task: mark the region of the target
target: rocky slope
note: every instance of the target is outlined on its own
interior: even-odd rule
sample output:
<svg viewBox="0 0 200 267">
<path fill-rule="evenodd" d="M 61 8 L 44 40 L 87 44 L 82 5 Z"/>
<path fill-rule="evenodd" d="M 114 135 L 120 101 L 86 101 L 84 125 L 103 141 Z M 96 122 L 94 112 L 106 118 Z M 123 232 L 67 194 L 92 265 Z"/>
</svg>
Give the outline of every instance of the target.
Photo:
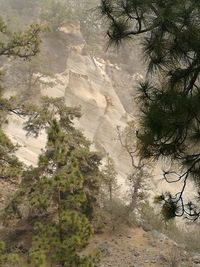
<svg viewBox="0 0 200 267">
<path fill-rule="evenodd" d="M 120 145 L 117 135 L 116 127 L 119 126 L 123 129 L 130 118 L 124 106 L 113 85 L 113 81 L 106 72 L 106 68 L 110 65 L 110 67 L 115 68 L 117 67 L 103 60 L 95 58 L 85 51 L 85 44 L 78 30 L 73 35 L 73 41 L 69 42 L 68 37 L 72 32 L 69 33 L 69 29 L 64 28 L 61 33 L 66 39 L 66 48 L 62 47 L 63 56 L 62 60 L 62 68 L 56 71 L 54 76 L 42 76 L 40 88 L 42 95 L 46 95 L 52 97 L 64 97 L 67 106 L 81 106 L 82 118 L 75 124 L 83 131 L 87 138 L 91 141 L 93 149 L 98 150 L 105 157 L 107 153 L 113 158 L 119 177 L 120 183 L 124 183 L 126 177 L 130 172 L 131 168 L 130 161 L 127 154 L 123 150 Z M 11 116 L 9 124 L 5 126 L 5 131 L 13 141 L 21 146 L 17 152 L 17 154 L 22 161 L 29 165 L 35 165 L 41 149 L 45 144 L 45 134 L 40 135 L 37 139 L 31 137 L 27 138 L 23 129 L 23 120 L 15 116 Z M 46 82 L 53 84 L 53 86 L 42 86 Z M 52 46 L 52 42 L 49 42 L 47 51 Z M 51 61 L 55 60 L 52 55 Z M 58 61 L 61 55 L 59 50 L 59 56 Z M 63 58 L 67 61 L 63 63 Z"/>
<path fill-rule="evenodd" d="M 168 267 L 196 267 L 200 266 L 200 256 L 199 254 L 187 252 L 185 249 L 163 234 L 155 230 L 150 231 L 146 232 L 141 228 L 130 228 L 124 225 L 121 229 L 116 232 L 107 232 L 103 234 L 95 236 L 88 250 L 97 247 L 101 252 L 101 262 L 99 267 Z"/>
<path fill-rule="evenodd" d="M 131 118 L 137 120 L 138 112 L 137 107 L 133 100 L 135 99 L 137 82 L 143 78 L 143 74 L 141 67 L 135 68 L 136 72 L 131 74 L 125 71 L 115 64 L 111 64 L 109 60 L 96 58 L 87 51 L 87 46 L 78 26 L 62 28 L 55 38 L 51 34 L 43 41 L 44 55 L 47 68 L 55 75 L 41 75 L 39 85 L 41 94 L 53 97 L 64 97 L 67 106 L 80 106 L 82 111 L 82 116 L 80 120 L 74 123 L 81 129 L 92 144 L 92 148 L 100 152 L 104 158 L 107 153 L 113 158 L 120 183 L 124 191 L 126 191 L 126 178 L 131 172 L 131 161 L 128 155 L 121 146 L 118 137 L 116 129 L 119 125 L 123 130 Z M 38 155 L 45 144 L 45 132 L 36 139 L 29 137 L 27 139 L 26 134 L 23 130 L 23 119 L 13 116 L 9 119 L 9 124 L 5 126 L 5 131 L 12 140 L 20 145 L 17 155 L 26 165 L 36 165 Z M 159 186 L 160 192 L 170 189 L 177 190 L 177 187 L 171 187 L 165 182 L 161 180 L 161 169 L 168 167 L 169 163 L 165 161 L 164 165 L 159 164 L 153 169 L 154 174 L 151 184 L 151 190 L 156 193 Z M 8 86 L 13 90 L 7 92 L 8 95 L 17 93 L 16 82 L 17 72 L 14 79 L 11 70 L 8 78 L 13 80 Z M 189 195 L 194 191 L 190 184 Z M 34 73 L 35 77 L 39 77 L 41 73 Z M 137 61 L 134 58 L 136 66 Z"/>
</svg>

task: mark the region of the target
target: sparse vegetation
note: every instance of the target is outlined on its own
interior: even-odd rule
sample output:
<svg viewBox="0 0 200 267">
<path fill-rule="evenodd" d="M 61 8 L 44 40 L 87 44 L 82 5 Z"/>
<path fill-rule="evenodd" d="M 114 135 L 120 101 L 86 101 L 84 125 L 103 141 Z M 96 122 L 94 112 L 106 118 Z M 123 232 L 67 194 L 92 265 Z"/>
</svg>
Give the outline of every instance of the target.
<svg viewBox="0 0 200 267">
<path fill-rule="evenodd" d="M 95 8 L 97 1 L 61 0 L 44 0 L 40 1 L 10 0 L 6 1 L 0 0 L 4 19 L 0 19 L 0 55 L 2 59 L 2 66 L 0 96 L 0 181 L 5 182 L 5 187 L 12 185 L 14 189 L 9 199 L 2 198 L 4 208 L 1 212 L 2 228 L 0 235 L 0 267 L 98 267 L 99 257 L 93 237 L 105 236 L 104 232 L 108 234 L 117 253 L 126 254 L 120 242 L 124 239 L 123 230 L 128 231 L 125 237 L 130 261 L 123 262 L 124 267 L 134 266 L 133 258 L 141 258 L 135 249 L 133 229 L 139 232 L 137 238 L 146 241 L 138 245 L 145 250 L 151 240 L 144 231 L 164 237 L 172 243 L 173 250 L 164 256 L 164 261 L 170 267 L 189 266 L 181 261 L 181 250 L 196 252 L 200 250 L 200 233 L 193 224 L 188 224 L 184 230 L 172 219 L 178 215 L 182 216 L 185 212 L 193 218 L 198 215 L 197 208 L 192 202 L 187 203 L 187 207 L 182 203 L 182 214 L 177 204 L 182 198 L 183 190 L 176 200 L 170 192 L 157 197 L 157 203 L 162 203 L 162 208 L 157 208 L 155 203 L 151 206 L 148 201 L 148 186 L 151 175 L 150 152 L 157 153 L 157 145 L 154 134 L 166 128 L 160 120 L 154 125 L 155 114 L 164 114 L 162 107 L 157 111 L 157 103 L 163 104 L 162 94 L 166 92 L 145 84 L 141 85 L 144 116 L 147 120 L 150 111 L 153 112 L 150 128 L 155 125 L 153 133 L 139 132 L 132 120 L 124 131 L 117 127 L 118 143 L 128 155 L 132 165 L 132 171 L 127 176 L 128 191 L 123 192 L 119 185 L 115 162 L 109 155 L 103 160 L 98 153 L 90 149 L 90 143 L 79 129 L 74 126 L 81 117 L 81 110 L 77 107 L 66 107 L 64 98 L 41 97 L 40 88 L 53 86 L 59 80 L 59 86 L 66 87 L 65 80 L 59 79 L 62 75 L 67 79 L 69 74 L 66 70 L 67 53 L 76 53 L 87 62 L 93 61 L 91 73 L 95 76 L 95 70 L 99 71 L 103 85 L 110 82 L 105 75 L 107 65 L 103 58 L 114 58 L 114 62 L 120 62 L 120 56 L 107 55 L 102 51 L 104 36 L 104 22 L 99 22 Z M 101 12 L 113 23 L 108 32 L 110 38 L 119 44 L 120 40 L 135 34 L 139 34 L 144 24 L 140 24 L 149 8 L 153 12 L 149 1 L 136 1 L 132 11 L 124 9 L 129 1 L 116 1 L 102 0 Z M 43 133 L 46 137 L 46 145 L 41 151 L 36 166 L 27 166 L 19 160 L 16 154 L 19 144 L 13 144 L 4 132 L 3 127 L 10 119 L 9 114 L 22 118 L 27 136 L 37 138 Z M 131 64 L 127 57 L 130 51 L 124 51 L 124 59 L 122 65 L 129 64 L 122 69 L 115 67 L 120 71 L 126 69 L 126 73 L 132 74 Z M 127 33 L 126 23 L 136 19 L 137 33 Z M 85 84 L 91 84 L 87 75 L 77 74 L 77 80 L 84 80 Z M 112 248 L 103 241 L 102 250 L 112 255 Z M 186 111 L 179 106 L 181 102 L 176 98 L 175 111 Z M 101 99 L 93 104 L 102 108 L 105 99 Z M 176 151 L 174 147 L 167 148 L 161 144 L 164 152 Z M 60 65 L 59 56 L 63 56 L 63 66 L 57 69 L 54 65 Z M 48 32 L 43 33 L 45 27 L 36 23 L 48 24 Z M 186 158 L 189 165 L 193 163 L 195 158 Z M 152 6 L 161 10 L 157 0 Z M 163 63 L 156 62 L 151 58 L 151 66 Z M 198 177 L 198 168 L 190 171 Z M 124 115 L 120 119 L 121 123 L 128 120 Z M 191 100 L 197 106 L 195 93 Z M 179 88 L 177 81 L 173 80 L 175 89 Z M 13 96 L 4 97 L 4 90 Z M 163 173 L 166 180 L 171 171 Z M 129 16 L 127 21 L 117 21 L 122 18 Z M 149 40 L 159 40 L 146 37 L 148 49 Z M 109 99 L 110 108 L 116 108 Z M 175 126 L 182 130 L 182 125 L 172 124 Z M 102 55 L 100 60 L 92 55 Z M 175 72 L 170 74 L 172 78 L 176 78 Z M 193 86 L 198 90 L 198 84 L 194 82 Z M 190 105 L 187 98 L 184 106 Z M 132 8 L 133 0 L 127 8 Z M 159 262 L 158 257 L 151 262 Z M 163 52 L 160 47 L 156 52 Z M 171 95 L 167 100 L 171 103 Z M 143 129 L 149 129 L 145 124 Z M 151 89 L 150 100 L 148 93 Z M 199 120 L 193 116 L 192 120 Z M 189 73 L 187 78 L 191 81 Z M 153 96 L 157 101 L 155 105 Z M 17 31 L 18 27 L 23 31 Z M 126 36 L 122 36 L 125 30 Z M 126 12 L 120 14 L 121 10 Z M 193 87 L 189 90 L 193 92 Z"/>
<path fill-rule="evenodd" d="M 153 207 L 148 203 L 144 203 L 141 208 L 141 224 L 144 229 L 148 231 L 156 230 L 158 233 L 162 233 L 166 235 L 166 237 L 172 240 L 178 244 L 176 245 L 182 248 L 183 248 L 189 252 L 198 252 L 200 248 L 199 237 L 200 239 L 200 232 L 194 223 L 189 223 L 189 225 L 182 225 L 178 224 L 173 220 L 167 221 L 166 223 L 165 217 L 160 213 L 159 209 L 155 212 L 155 207 Z M 175 255 L 171 258 L 176 258 Z"/>
<path fill-rule="evenodd" d="M 119 127 L 117 127 L 117 132 L 120 143 L 122 147 L 128 155 L 131 163 L 132 169 L 130 174 L 128 175 L 127 180 L 128 187 L 126 200 L 128 201 L 127 207 L 128 213 L 128 217 L 130 217 L 130 222 L 132 217 L 134 217 L 134 221 L 136 217 L 135 213 L 141 213 L 140 208 L 141 210 L 141 203 L 143 203 L 145 199 L 148 195 L 147 190 L 149 189 L 148 186 L 149 181 L 152 177 L 151 172 L 151 165 L 147 161 L 145 162 L 143 158 L 139 156 L 138 143 L 137 136 L 135 135 L 136 131 L 135 126 L 133 121 L 130 121 L 124 131 L 121 131 Z"/>
</svg>

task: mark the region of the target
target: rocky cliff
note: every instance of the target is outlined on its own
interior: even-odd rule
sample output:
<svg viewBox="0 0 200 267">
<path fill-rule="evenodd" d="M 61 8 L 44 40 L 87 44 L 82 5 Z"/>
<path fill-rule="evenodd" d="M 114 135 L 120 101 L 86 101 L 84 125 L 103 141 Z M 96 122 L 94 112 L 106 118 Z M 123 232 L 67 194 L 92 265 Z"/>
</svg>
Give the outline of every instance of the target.
<svg viewBox="0 0 200 267">
<path fill-rule="evenodd" d="M 40 95 L 46 95 L 52 97 L 64 97 L 67 106 L 81 106 L 82 116 L 80 120 L 75 122 L 77 126 L 83 131 L 85 135 L 92 143 L 92 148 L 100 152 L 104 158 L 107 153 L 113 158 L 118 175 L 119 183 L 122 184 L 123 192 L 126 187 L 126 177 L 130 174 L 132 169 L 130 158 L 119 142 L 117 131 L 118 125 L 121 129 L 125 128 L 129 120 L 137 120 L 138 111 L 134 99 L 136 96 L 136 89 L 137 82 L 143 78 L 143 71 L 139 67 L 134 69 L 140 72 L 129 73 L 121 69 L 120 65 L 114 64 L 104 57 L 104 59 L 96 57 L 87 50 L 87 45 L 82 35 L 78 26 L 61 29 L 56 36 L 49 35 L 43 42 L 43 46 L 46 68 L 51 71 L 53 75 L 34 73 L 35 77 L 40 77 L 40 83 L 39 85 Z M 9 124 L 5 126 L 5 131 L 14 143 L 18 143 L 21 146 L 17 152 L 18 157 L 27 165 L 36 165 L 38 156 L 41 150 L 45 145 L 46 138 L 45 133 L 41 134 L 37 139 L 28 137 L 23 129 L 23 119 L 16 116 L 11 116 L 9 120 Z M 157 192 L 158 187 L 160 192 L 170 189 L 177 190 L 177 187 L 171 187 L 165 182 L 161 180 L 161 170 L 162 166 L 159 162 L 154 169 L 154 175 L 151 181 L 151 190 Z M 8 91 L 8 95 L 18 93 L 16 86 L 16 79 L 11 74 L 12 80 L 9 84 L 12 90 Z M 193 192 L 193 188 L 191 184 L 189 191 L 189 195 Z M 169 163 L 165 162 L 165 169 Z M 36 99 L 36 93 L 32 97 Z"/>
<path fill-rule="evenodd" d="M 61 48 L 51 40 L 46 46 L 46 50 L 51 52 L 51 56 L 50 60 L 54 70 L 54 76 L 43 75 L 41 79 L 40 88 L 41 95 L 46 95 L 52 97 L 64 97 L 67 106 L 80 106 L 82 113 L 81 119 L 74 123 L 81 129 L 92 144 L 92 148 L 100 152 L 105 157 L 107 153 L 113 158 L 119 178 L 120 183 L 124 183 L 125 179 L 131 170 L 130 158 L 122 148 L 118 139 L 116 127 L 119 126 L 123 129 L 127 124 L 130 119 L 129 115 L 126 110 L 128 106 L 124 104 L 116 90 L 115 82 L 109 74 L 107 70 L 119 71 L 119 68 L 108 61 L 94 57 L 87 51 L 85 42 L 78 29 L 69 29 L 65 28 L 61 29 L 62 39 Z M 36 165 L 38 155 L 45 144 L 45 133 L 41 134 L 37 139 L 28 137 L 23 129 L 23 119 L 16 116 L 11 116 L 8 125 L 5 126 L 5 131 L 13 142 L 17 143 L 21 146 L 17 152 L 18 157 L 27 165 Z M 61 67 L 55 68 L 59 65 L 57 61 L 61 61 Z M 12 94 L 17 92 L 14 86 L 13 87 Z M 62 49 L 62 53 L 55 48 Z M 46 86 L 47 82 L 53 86 Z M 55 66 L 52 64 L 55 60 Z M 36 76 L 40 74 L 35 73 Z"/>
</svg>

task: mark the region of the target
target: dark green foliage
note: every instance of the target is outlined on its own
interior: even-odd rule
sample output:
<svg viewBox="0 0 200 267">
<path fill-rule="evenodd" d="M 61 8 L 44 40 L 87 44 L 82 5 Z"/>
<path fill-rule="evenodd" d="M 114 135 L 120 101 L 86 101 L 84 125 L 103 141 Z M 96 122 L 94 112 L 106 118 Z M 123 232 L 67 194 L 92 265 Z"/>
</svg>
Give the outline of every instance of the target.
<svg viewBox="0 0 200 267">
<path fill-rule="evenodd" d="M 53 119 L 48 129 L 48 138 L 46 150 L 40 157 L 38 165 L 38 169 L 35 183 L 32 187 L 28 197 L 33 214 L 45 218 L 47 213 L 50 220 L 43 222 L 43 218 L 36 226 L 36 234 L 33 239 L 33 243 L 30 256 L 34 262 L 35 254 L 43 252 L 50 262 L 57 264 L 64 267 L 81 266 L 92 266 L 92 258 L 88 257 L 80 257 L 78 252 L 86 246 L 91 235 L 92 229 L 90 224 L 84 213 L 83 207 L 87 200 L 91 202 L 91 199 L 87 199 L 89 192 L 86 193 L 85 189 L 89 190 L 88 181 L 94 188 L 95 178 L 90 177 L 89 165 L 86 172 L 84 173 L 84 159 L 84 143 L 75 136 L 70 136 L 70 127 L 66 128 L 66 121 L 62 121 L 60 116 L 60 123 L 55 119 Z M 77 138 L 76 143 L 71 141 L 68 137 Z M 83 147 L 82 152 L 79 148 L 81 142 Z M 71 126 L 74 134 L 77 131 Z M 69 119 L 69 125 L 72 123 Z"/>
<path fill-rule="evenodd" d="M 86 246 L 93 231 L 89 220 L 93 214 L 93 208 L 96 204 L 99 187 L 99 178 L 101 174 L 99 170 L 100 158 L 96 153 L 89 151 L 89 143 L 84 137 L 80 131 L 74 128 L 72 119 L 81 117 L 79 109 L 66 107 L 63 99 L 55 99 L 44 97 L 41 102 L 41 107 L 31 109 L 32 114 L 29 119 L 26 125 L 29 134 L 38 135 L 41 130 L 45 129 L 47 133 L 47 143 L 45 149 L 39 158 L 38 167 L 31 169 L 24 174 L 20 188 L 7 208 L 6 213 L 12 216 L 14 212 L 19 217 L 23 217 L 22 207 L 26 206 L 29 221 L 34 223 L 34 234 L 29 255 L 30 260 L 33 266 L 38 267 L 48 266 L 48 262 L 63 267 L 88 267 L 93 266 L 93 257 L 79 254 Z"/>
<path fill-rule="evenodd" d="M 0 267 L 11 267 L 9 266 L 18 267 L 25 267 L 24 262 L 21 256 L 16 253 L 8 253 L 7 254 L 5 245 L 1 240 L 0 242 Z"/>
<path fill-rule="evenodd" d="M 11 183 L 19 183 L 20 181 L 19 179 L 21 175 L 23 170 L 23 166 L 22 165 L 14 154 L 17 148 L 17 146 L 14 146 L 8 138 L 3 132 L 0 128 L 0 179 L 7 181 Z"/>
<path fill-rule="evenodd" d="M 107 155 L 106 161 L 107 161 L 102 173 L 103 174 L 102 179 L 102 188 L 105 200 L 109 200 L 110 204 L 111 206 L 113 197 L 116 197 L 116 193 L 119 188 L 119 186 L 117 182 L 117 172 L 116 172 L 113 160 L 108 156 Z"/>
<path fill-rule="evenodd" d="M 24 128 L 27 132 L 28 135 L 32 135 L 36 137 L 37 137 L 40 132 L 50 126 L 52 122 L 55 118 L 57 116 L 59 116 L 59 120 L 61 124 L 61 127 L 65 128 L 65 132 L 66 130 L 72 136 L 73 131 L 74 133 L 75 131 L 77 135 L 82 136 L 81 132 L 77 131 L 73 126 L 73 119 L 78 118 L 80 118 L 81 114 L 80 112 L 80 108 L 76 108 L 66 107 L 64 103 L 64 99 L 60 98 L 53 98 L 43 97 L 41 101 L 41 106 L 39 107 L 33 106 L 30 102 L 28 106 L 27 104 L 27 109 L 29 109 L 30 116 L 25 124 Z M 89 144 L 89 143 L 85 141 L 85 144 Z"/>
<path fill-rule="evenodd" d="M 59 128 L 59 126 L 56 121 L 54 121 L 48 133 L 47 155 L 50 149 L 51 151 L 51 156 L 49 159 L 50 164 L 48 164 L 42 172 L 42 177 L 37 177 L 38 181 L 34 184 L 28 197 L 32 211 L 32 213 L 41 217 L 35 225 L 35 235 L 33 239 L 32 247 L 30 253 L 30 258 L 34 263 L 39 252 L 52 263 L 58 264 L 58 266 L 92 266 L 90 262 L 90 258 L 84 257 L 80 257 L 77 253 L 87 245 L 92 232 L 92 227 L 84 214 L 82 214 L 81 209 L 82 204 L 86 201 L 86 195 L 84 191 L 83 177 L 79 170 L 77 161 L 75 157 L 71 157 L 67 161 L 66 156 L 66 151 L 63 146 L 64 134 Z M 46 155 L 40 157 L 39 168 L 44 169 L 44 163 L 43 159 Z M 34 266 L 38 266 L 36 261 Z M 49 216 L 48 221 L 46 214 Z"/>
<path fill-rule="evenodd" d="M 178 210 L 178 206 L 176 200 L 172 197 L 171 193 L 167 192 L 165 194 L 159 195 L 154 198 L 154 202 L 158 204 L 162 204 L 162 207 L 161 212 L 163 216 L 163 218 L 167 221 L 175 218 L 179 212 Z"/>
<path fill-rule="evenodd" d="M 1 103 L 0 112 L 1 125 L 6 122 L 6 114 L 11 113 L 22 116 L 28 115 L 29 119 L 25 125 L 28 134 L 38 135 L 42 130 L 46 130 L 47 136 L 47 143 L 46 147 L 40 156 L 37 167 L 25 171 L 22 165 L 18 161 L 14 154 L 16 147 L 13 145 L 2 131 L 0 132 L 1 160 L 3 163 L 0 170 L 2 177 L 12 182 L 21 182 L 20 187 L 5 211 L 7 217 L 17 215 L 18 219 L 22 219 L 28 223 L 31 229 L 34 224 L 34 234 L 32 238 L 32 244 L 28 254 L 23 258 L 25 262 L 28 255 L 28 266 L 42 267 L 50 265 L 48 264 L 64 267 L 92 267 L 95 259 L 91 256 L 84 255 L 82 251 L 88 243 L 93 230 L 90 222 L 98 193 L 98 178 L 100 175 L 99 167 L 101 159 L 97 154 L 89 150 L 90 143 L 86 140 L 81 132 L 74 127 L 73 120 L 80 117 L 80 110 L 77 108 L 67 108 L 63 99 L 42 98 L 40 107 L 36 107 L 31 105 L 16 106 L 14 99 L 5 100 L 2 96 L 0 100 Z M 41 30 L 39 26 L 32 26 L 26 32 L 16 33 L 9 32 L 2 20 L 1 25 L 2 36 L 5 37 L 0 45 L 0 55 L 29 59 L 38 53 L 39 43 L 40 43 L 39 34 Z M 1 265 L 24 266 L 18 255 L 7 253 L 2 244 L 2 250 L 0 254 Z M 64 8 L 60 8 L 61 12 L 65 12 Z M 26 251 L 30 248 L 26 247 Z"/>
<path fill-rule="evenodd" d="M 162 211 L 161 211 L 165 219 L 168 220 L 172 219 L 176 217 L 177 210 L 177 206 L 176 203 L 175 203 L 172 201 L 168 203 L 164 203 L 162 207 Z"/>
<path fill-rule="evenodd" d="M 189 177 L 194 178 L 198 190 L 200 177 L 199 167 L 200 161 L 200 152 L 198 146 L 200 139 L 199 129 L 200 125 L 199 121 L 200 113 L 199 103 L 200 97 L 199 91 L 200 91 L 199 81 L 200 73 L 200 51 L 199 47 L 200 39 L 200 5 L 199 1 L 193 0 L 173 0 L 162 1 L 158 0 L 130 1 L 120 1 L 102 0 L 100 8 L 102 15 L 107 19 L 108 25 L 108 34 L 111 41 L 117 44 L 123 40 L 134 36 L 143 34 L 142 44 L 145 58 L 148 65 L 148 73 L 147 80 L 139 85 L 139 97 L 142 114 L 141 125 L 138 136 L 140 141 L 140 150 L 142 157 L 148 158 L 153 157 L 154 159 L 163 158 L 170 158 L 172 167 L 178 163 L 182 168 L 182 173 L 177 173 L 173 171 L 164 172 L 164 177 L 168 182 L 172 183 L 180 181 L 183 185 L 182 189 L 171 200 L 181 208 L 175 211 L 176 216 L 185 214 L 188 218 L 196 220 L 200 215 L 198 206 L 193 210 L 188 210 L 187 206 L 184 202 L 183 194 Z M 149 81 L 152 76 L 152 82 Z"/>
<path fill-rule="evenodd" d="M 0 31 L 2 35 L 5 37 L 0 39 L 4 41 L 0 41 L 0 55 L 2 56 L 6 56 L 10 57 L 12 56 L 21 58 L 25 59 L 29 59 L 33 56 L 37 54 L 39 51 L 39 45 L 41 41 L 39 37 L 39 35 L 41 32 L 41 28 L 39 25 L 35 24 L 36 25 L 31 25 L 26 31 L 22 32 L 11 32 L 7 27 L 2 18 L 0 18 Z"/>
<path fill-rule="evenodd" d="M 8 122 L 6 118 L 7 114 L 13 114 L 22 115 L 22 109 L 15 106 L 12 98 L 8 100 L 3 97 L 3 90 L 4 89 L 0 88 L 0 149 L 0 165 L 1 163 L 0 172 L 0 179 L 13 183 L 18 183 L 20 177 L 22 173 L 23 167 L 14 154 L 18 146 L 12 144 L 8 137 L 3 133 L 2 128 L 3 124 Z M 39 25 L 33 25 L 27 30 L 23 32 L 13 32 L 9 31 L 8 27 L 4 22 L 2 18 L 0 18 L 0 30 L 1 34 L 0 47 L 0 56 L 5 56 L 10 57 L 21 58 L 26 60 L 30 59 L 39 52 L 39 48 L 40 40 L 39 34 L 41 33 L 41 29 Z"/>
</svg>

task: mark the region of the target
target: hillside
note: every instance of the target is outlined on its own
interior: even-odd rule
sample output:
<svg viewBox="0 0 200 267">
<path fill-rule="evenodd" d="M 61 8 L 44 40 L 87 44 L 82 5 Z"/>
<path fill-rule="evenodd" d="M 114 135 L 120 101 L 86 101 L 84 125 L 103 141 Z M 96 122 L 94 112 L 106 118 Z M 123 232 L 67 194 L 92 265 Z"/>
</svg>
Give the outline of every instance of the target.
<svg viewBox="0 0 200 267">
<path fill-rule="evenodd" d="M 139 95 L 138 85 L 149 78 L 147 71 L 140 39 L 123 43 L 118 46 L 109 46 L 104 27 L 108 21 L 99 18 L 96 1 L 46 0 L 36 1 L 35 6 L 32 1 L 15 0 L 1 1 L 2 17 L 11 29 L 8 33 L 2 19 L 0 41 L 11 43 L 11 50 L 1 55 L 0 120 L 0 267 L 149 267 L 200 267 L 200 237 L 199 222 L 185 220 L 184 214 L 195 216 L 198 209 L 190 200 L 194 198 L 199 204 L 200 193 L 196 189 L 198 181 L 187 180 L 189 174 L 183 174 L 182 179 L 172 180 L 185 170 L 167 155 L 157 153 L 152 149 L 152 156 L 142 145 L 142 137 L 146 138 L 147 146 L 154 141 L 162 143 L 163 139 L 145 132 L 144 137 L 140 133 L 148 126 L 159 131 L 156 120 L 151 126 L 152 118 L 156 113 L 159 124 L 165 125 L 167 120 L 162 120 L 153 108 L 150 118 L 144 120 L 151 98 L 141 105 L 141 91 Z M 27 46 L 34 40 L 38 46 L 27 55 L 28 48 L 24 44 L 30 33 L 22 34 L 26 25 L 37 22 L 41 32 L 29 40 Z M 181 206 L 175 206 L 176 202 L 186 209 L 181 213 Z M 166 140 L 166 148 L 173 135 Z M 182 102 L 177 101 L 178 107 L 182 108 Z"/>
</svg>

